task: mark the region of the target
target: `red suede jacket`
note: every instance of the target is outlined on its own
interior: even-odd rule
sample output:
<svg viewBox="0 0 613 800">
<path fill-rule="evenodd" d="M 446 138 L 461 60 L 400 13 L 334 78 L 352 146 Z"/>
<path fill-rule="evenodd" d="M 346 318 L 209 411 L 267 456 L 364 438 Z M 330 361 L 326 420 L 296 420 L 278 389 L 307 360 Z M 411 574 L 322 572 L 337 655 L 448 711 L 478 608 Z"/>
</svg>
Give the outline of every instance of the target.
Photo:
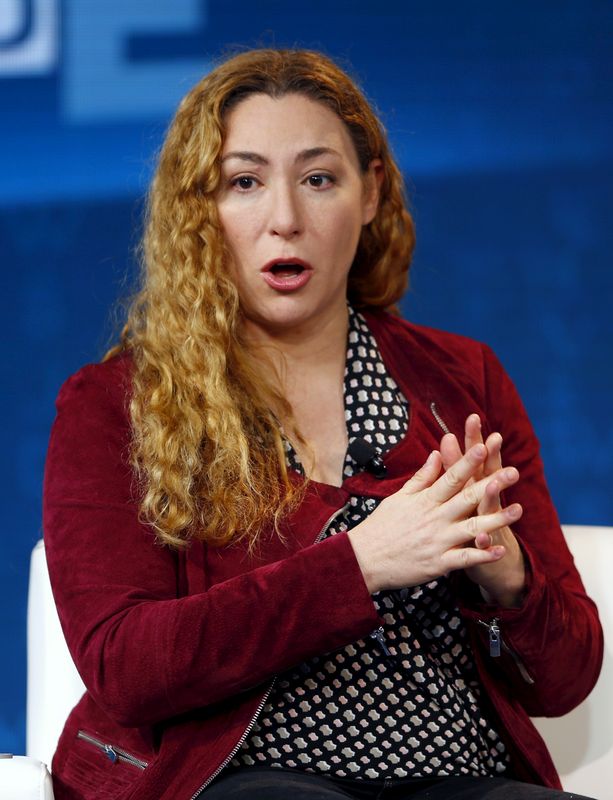
<svg viewBox="0 0 613 800">
<path fill-rule="evenodd" d="M 127 406 L 132 363 L 128 354 L 81 370 L 60 390 L 45 477 L 44 530 L 51 579 L 66 640 L 88 690 L 68 719 L 52 765 L 56 800 L 189 800 L 223 768 L 246 735 L 265 699 L 274 675 L 314 655 L 332 651 L 369 634 L 380 622 L 345 533 L 317 542 L 318 535 L 351 494 L 382 497 L 398 490 L 440 442 L 441 422 L 460 435 L 468 413 L 479 412 L 486 430 L 503 433 L 505 463 L 517 466 L 522 478 L 506 499 L 523 503 L 524 516 L 514 528 L 528 560 L 529 590 L 521 609 L 505 610 L 483 603 L 477 590 L 461 572 L 454 575 L 458 602 L 471 634 L 479 672 L 519 778 L 559 788 L 555 768 L 528 715 L 561 715 L 586 697 L 599 674 L 603 645 L 597 611 L 585 592 L 563 538 L 545 484 L 537 442 L 512 383 L 488 347 L 461 337 L 415 326 L 384 314 L 366 315 L 387 366 L 411 406 L 407 436 L 385 456 L 388 477 L 381 481 L 364 472 L 347 479 L 339 488 L 313 482 L 300 509 L 284 524 L 284 542 L 271 534 L 264 537 L 258 557 L 249 558 L 241 545 L 215 549 L 198 542 L 180 553 L 156 544 L 151 530 L 139 523 L 132 473 L 126 459 L 131 434 Z M 487 623 L 498 618 L 504 643 L 501 658 L 489 655 Z"/>
</svg>

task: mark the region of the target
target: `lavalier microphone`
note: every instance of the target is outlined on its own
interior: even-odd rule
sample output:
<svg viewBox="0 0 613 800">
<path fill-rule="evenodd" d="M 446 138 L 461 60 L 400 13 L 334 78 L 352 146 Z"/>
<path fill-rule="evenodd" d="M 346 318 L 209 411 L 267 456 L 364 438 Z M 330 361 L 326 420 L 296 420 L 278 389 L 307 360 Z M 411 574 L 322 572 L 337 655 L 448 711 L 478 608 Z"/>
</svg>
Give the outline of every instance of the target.
<svg viewBox="0 0 613 800">
<path fill-rule="evenodd" d="M 387 472 L 387 468 L 377 451 L 375 447 L 365 440 L 360 438 L 356 438 L 351 441 L 348 446 L 348 451 L 351 456 L 357 463 L 361 467 L 371 473 L 378 479 L 383 479 Z"/>
</svg>

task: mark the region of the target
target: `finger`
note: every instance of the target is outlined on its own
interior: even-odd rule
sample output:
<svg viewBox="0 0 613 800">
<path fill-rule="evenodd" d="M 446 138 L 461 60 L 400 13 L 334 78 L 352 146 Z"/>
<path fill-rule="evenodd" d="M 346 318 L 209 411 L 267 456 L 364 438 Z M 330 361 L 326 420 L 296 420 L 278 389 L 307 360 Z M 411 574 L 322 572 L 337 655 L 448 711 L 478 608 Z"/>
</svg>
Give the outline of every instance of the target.
<svg viewBox="0 0 613 800">
<path fill-rule="evenodd" d="M 486 532 L 479 532 L 475 537 L 474 542 L 474 546 L 479 549 L 487 549 L 493 545 L 493 537 L 490 533 Z"/>
<path fill-rule="evenodd" d="M 496 479 L 490 481 L 486 486 L 484 495 L 478 506 L 477 512 L 480 514 L 485 514 L 492 513 L 500 509 L 501 505 L 501 501 L 502 483 Z"/>
<path fill-rule="evenodd" d="M 440 474 L 442 466 L 441 454 L 437 451 L 432 451 L 423 465 L 404 485 L 402 490 L 410 494 L 414 494 L 432 485 L 436 480 Z"/>
<path fill-rule="evenodd" d="M 452 433 L 448 433 L 443 436 L 441 440 L 440 449 L 443 467 L 446 470 L 450 469 L 452 465 L 462 457 L 462 451 L 456 436 Z"/>
<path fill-rule="evenodd" d="M 450 549 L 442 555 L 441 560 L 444 566 L 445 572 L 449 572 L 453 570 L 468 569 L 471 567 L 494 562 L 503 558 L 506 553 L 505 547 L 501 545 L 496 545 L 486 549 L 468 548 L 467 547 Z"/>
<path fill-rule="evenodd" d="M 465 547 L 469 545 L 476 545 L 478 549 L 487 549 L 496 542 L 496 532 L 504 528 L 514 525 L 521 517 L 523 513 L 523 507 L 518 503 L 514 503 L 508 507 L 499 509 L 492 513 L 484 515 L 474 514 L 466 518 L 458 520 L 441 529 L 438 535 L 442 551 L 454 548 Z"/>
<path fill-rule="evenodd" d="M 465 544 L 473 540 L 479 549 L 487 549 L 492 543 L 492 534 L 501 528 L 511 525 L 521 518 L 524 508 L 518 503 L 514 503 L 509 506 L 490 514 L 472 516 L 460 523 L 458 537 L 462 536 Z"/>
<path fill-rule="evenodd" d="M 465 423 L 465 452 L 469 450 L 474 445 L 483 443 L 483 439 L 481 427 L 481 420 L 478 414 L 475 413 L 468 416 Z M 484 470 L 482 467 L 474 476 L 474 480 L 479 480 L 484 475 Z"/>
<path fill-rule="evenodd" d="M 478 444 L 473 447 L 458 460 L 433 483 L 430 489 L 435 502 L 443 503 L 453 498 L 465 488 L 467 483 L 481 468 L 487 456 L 487 450 L 484 444 Z M 475 508 L 481 498 L 484 490 L 484 486 L 475 503 Z"/>
<path fill-rule="evenodd" d="M 475 482 L 468 483 L 452 497 L 448 500 L 448 510 L 452 518 L 460 519 L 465 518 L 476 510 L 483 500 L 490 484 L 495 485 L 488 491 L 497 494 L 517 482 L 519 474 L 516 468 L 508 467 L 498 471 L 492 476 L 487 476 Z M 433 490 L 442 478 L 431 486 Z M 494 497 L 490 493 L 489 498 Z M 445 473 L 443 477 L 449 474 Z"/>
<path fill-rule="evenodd" d="M 496 432 L 489 435 L 485 443 L 488 450 L 488 455 L 484 467 L 484 473 L 489 476 L 502 467 L 501 451 L 503 439 L 500 433 Z"/>
<path fill-rule="evenodd" d="M 465 423 L 465 451 L 467 451 L 476 444 L 484 443 L 483 441 L 480 416 L 475 413 L 468 416 Z"/>
</svg>

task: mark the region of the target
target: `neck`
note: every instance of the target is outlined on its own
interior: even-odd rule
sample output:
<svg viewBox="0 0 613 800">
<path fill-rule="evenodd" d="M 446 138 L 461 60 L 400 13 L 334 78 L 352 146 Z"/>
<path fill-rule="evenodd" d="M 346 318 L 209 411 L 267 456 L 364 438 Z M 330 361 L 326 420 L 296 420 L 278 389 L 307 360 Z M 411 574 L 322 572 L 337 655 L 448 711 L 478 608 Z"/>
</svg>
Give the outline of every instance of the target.
<svg viewBox="0 0 613 800">
<path fill-rule="evenodd" d="M 348 311 L 344 305 L 341 313 L 337 313 L 324 320 L 319 319 L 315 322 L 306 322 L 298 326 L 286 327 L 275 329 L 266 328 L 245 319 L 244 330 L 255 357 L 261 352 L 264 356 L 264 360 L 271 360 L 277 369 L 282 371 L 299 369 L 303 371 L 341 364 L 344 368 L 346 353 L 348 325 Z"/>
</svg>

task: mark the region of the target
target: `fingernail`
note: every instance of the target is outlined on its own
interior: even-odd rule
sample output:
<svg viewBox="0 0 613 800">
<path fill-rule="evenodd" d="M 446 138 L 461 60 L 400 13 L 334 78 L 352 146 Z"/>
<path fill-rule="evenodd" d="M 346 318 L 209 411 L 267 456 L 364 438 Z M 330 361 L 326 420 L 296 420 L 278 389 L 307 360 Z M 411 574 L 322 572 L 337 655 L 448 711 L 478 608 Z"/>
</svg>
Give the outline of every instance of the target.
<svg viewBox="0 0 613 800">
<path fill-rule="evenodd" d="M 514 480 L 517 476 L 517 470 L 514 468 L 507 468 L 504 473 L 505 479 L 509 481 Z"/>
</svg>

